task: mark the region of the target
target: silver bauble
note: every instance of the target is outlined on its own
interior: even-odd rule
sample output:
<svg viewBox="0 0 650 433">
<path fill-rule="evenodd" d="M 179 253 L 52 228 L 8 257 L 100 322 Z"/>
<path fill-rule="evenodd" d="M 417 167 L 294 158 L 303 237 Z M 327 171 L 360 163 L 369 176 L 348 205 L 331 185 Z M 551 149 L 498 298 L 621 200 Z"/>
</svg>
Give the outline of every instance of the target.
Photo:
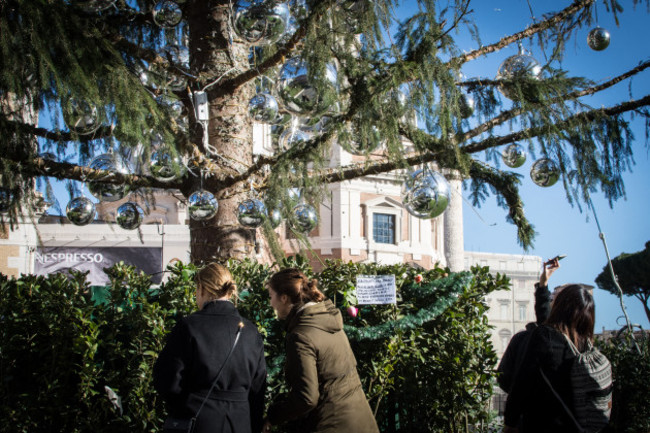
<svg viewBox="0 0 650 433">
<path fill-rule="evenodd" d="M 0 189 L 0 212 L 7 212 L 11 207 L 11 203 L 13 200 L 13 194 L 8 190 L 1 188 Z"/>
<path fill-rule="evenodd" d="M 164 182 L 168 182 L 183 177 L 186 172 L 186 168 L 181 159 L 178 155 L 175 156 L 169 149 L 161 148 L 154 152 L 151 156 L 149 170 L 152 176 L 158 180 Z"/>
<path fill-rule="evenodd" d="M 299 231 L 304 233 L 308 233 L 312 231 L 318 224 L 318 217 L 316 211 L 313 206 L 306 204 L 300 204 L 295 206 L 293 210 L 293 217 L 290 221 L 293 228 Z"/>
<path fill-rule="evenodd" d="M 314 83 L 309 79 L 307 63 L 298 57 L 295 57 L 290 59 L 285 63 L 280 71 L 279 77 L 276 85 L 276 89 L 284 108 L 293 114 L 301 116 L 309 116 L 326 112 L 334 103 L 333 92 L 336 92 L 337 75 L 336 68 L 331 64 L 326 66 L 322 79 L 325 84 L 325 88 L 321 88 L 321 92 L 328 93 L 332 93 L 327 97 L 323 94 L 319 93 Z"/>
<path fill-rule="evenodd" d="M 502 154 L 502 157 L 504 164 L 511 168 L 516 168 L 521 167 L 525 163 L 526 159 L 526 152 L 524 148 L 520 145 L 516 143 L 512 143 L 505 148 Z"/>
<path fill-rule="evenodd" d="M 346 151 L 354 155 L 366 155 L 377 149 L 381 144 L 381 135 L 379 129 L 373 125 L 366 125 L 362 127 L 357 121 L 350 123 L 350 133 L 347 139 L 340 140 L 341 147 Z"/>
<path fill-rule="evenodd" d="M 302 188 L 297 188 L 293 187 L 295 188 L 288 188 L 287 191 L 287 196 L 290 202 L 295 204 L 295 203 L 299 202 L 302 198 Z"/>
<path fill-rule="evenodd" d="M 448 182 L 441 174 L 428 169 L 424 169 L 410 173 L 405 182 L 402 193 L 402 200 L 404 205 L 408 212 L 417 217 L 426 219 L 436 217 L 442 214 L 447 207 L 451 197 L 451 190 Z"/>
<path fill-rule="evenodd" d="M 543 158 L 534 162 L 531 168 L 530 175 L 532 181 L 537 185 L 543 187 L 549 187 L 555 184 L 559 179 L 560 175 L 560 171 L 556 163 L 547 158 Z"/>
<path fill-rule="evenodd" d="M 85 197 L 80 196 L 72 199 L 68 204 L 66 208 L 66 215 L 69 221 L 74 224 L 80 226 L 86 225 L 93 221 L 95 217 L 95 206 L 92 201 Z"/>
<path fill-rule="evenodd" d="M 278 148 L 283 151 L 304 143 L 308 141 L 312 138 L 311 134 L 305 132 L 298 129 L 289 128 L 284 130 L 278 139 Z"/>
<path fill-rule="evenodd" d="M 273 229 L 279 227 L 282 222 L 282 214 L 281 210 L 277 208 L 274 208 L 268 211 L 268 219 L 270 224 Z"/>
<path fill-rule="evenodd" d="M 522 46 L 519 46 L 519 54 L 506 58 L 500 66 L 496 78 L 498 80 L 506 80 L 513 81 L 522 80 L 521 92 L 526 100 L 533 102 L 538 99 L 532 86 L 525 86 L 525 80 L 538 80 L 541 78 L 542 70 L 541 66 L 532 56 L 526 55 Z M 513 83 L 501 83 L 498 88 L 503 95 L 512 100 L 518 100 L 520 95 Z"/>
<path fill-rule="evenodd" d="M 188 201 L 189 214 L 192 219 L 198 221 L 205 221 L 214 217 L 218 210 L 218 202 L 214 195 L 208 191 L 204 190 L 197 190 L 189 196 Z"/>
<path fill-rule="evenodd" d="M 167 68 L 154 63 L 150 64 L 146 76 L 141 76 L 141 80 L 144 84 L 156 89 L 161 87 L 172 91 L 180 92 L 185 90 L 187 85 L 187 78 L 179 68 L 189 69 L 189 50 L 185 47 L 177 45 L 166 45 L 158 54 L 158 55 L 175 66 L 176 66 L 174 73 L 169 72 Z"/>
<path fill-rule="evenodd" d="M 279 109 L 277 101 L 274 96 L 266 92 L 261 92 L 252 97 L 249 102 L 249 114 L 254 121 L 266 123 L 270 123 L 277 118 Z"/>
<path fill-rule="evenodd" d="M 182 19 L 182 10 L 176 2 L 171 0 L 164 0 L 157 2 L 152 11 L 153 20 L 159 27 L 167 29 L 172 28 L 178 25 Z"/>
<path fill-rule="evenodd" d="M 234 20 L 234 29 L 236 34 L 245 41 L 251 45 L 255 46 L 260 45 L 266 45 L 277 42 L 285 33 L 288 27 L 290 18 L 290 12 L 288 6 L 284 3 L 262 2 L 258 1 L 250 3 L 241 1 L 237 8 Z"/>
<path fill-rule="evenodd" d="M 266 208 L 263 202 L 258 199 L 246 199 L 238 205 L 237 216 L 239 222 L 242 226 L 250 228 L 256 228 L 261 226 L 267 216 Z"/>
<path fill-rule="evenodd" d="M 301 130 L 308 133 L 313 134 L 320 135 L 327 131 L 331 125 L 331 116 L 327 115 L 313 115 L 315 116 L 303 117 L 305 116 L 297 117 L 297 127 Z"/>
<path fill-rule="evenodd" d="M 119 226 L 126 230 L 132 230 L 138 228 L 141 224 L 144 217 L 144 213 L 142 209 L 138 204 L 131 202 L 126 202 L 118 207 L 116 215 L 116 221 Z"/>
<path fill-rule="evenodd" d="M 76 5 L 88 12 L 100 12 L 105 10 L 109 8 L 114 4 L 116 0 L 75 0 L 74 3 Z"/>
<path fill-rule="evenodd" d="M 587 38 L 588 46 L 592 49 L 596 51 L 601 51 L 605 49 L 609 46 L 610 42 L 610 33 L 605 29 L 600 27 L 596 27 L 590 31 Z"/>
<path fill-rule="evenodd" d="M 129 186 L 125 184 L 117 184 L 96 182 L 102 178 L 99 178 L 88 181 L 88 190 L 93 196 L 101 201 L 113 202 L 122 199 L 130 190 Z M 111 153 L 106 153 L 96 157 L 89 163 L 89 167 L 96 170 L 102 170 L 124 174 L 130 174 L 129 169 L 120 158 Z"/>
<path fill-rule="evenodd" d="M 101 125 L 98 116 L 97 108 L 84 101 L 69 100 L 69 106 L 65 105 L 62 106 L 62 112 L 64 121 L 70 130 L 81 135 L 89 135 L 95 132 Z"/>
</svg>

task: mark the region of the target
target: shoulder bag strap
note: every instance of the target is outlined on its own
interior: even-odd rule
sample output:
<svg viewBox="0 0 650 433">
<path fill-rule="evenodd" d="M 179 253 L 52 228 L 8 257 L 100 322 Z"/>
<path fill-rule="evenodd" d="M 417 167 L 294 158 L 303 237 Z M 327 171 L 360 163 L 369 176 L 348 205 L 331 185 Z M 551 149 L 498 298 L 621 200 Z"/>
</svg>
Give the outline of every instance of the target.
<svg viewBox="0 0 650 433">
<path fill-rule="evenodd" d="M 582 433 L 587 432 L 580 424 L 575 417 L 570 409 L 565 403 L 561 397 L 556 391 L 551 384 L 549 380 L 543 371 L 541 367 L 539 367 L 539 371 L 542 377 L 556 398 L 560 403 L 576 427 L 578 432 Z"/>
<path fill-rule="evenodd" d="M 216 384 L 222 373 L 225 366 L 228 362 L 237 344 L 244 326 L 244 323 L 240 320 L 236 334 L 234 342 L 224 362 L 220 368 L 208 392 L 202 402 L 194 417 L 196 419 L 201 411 L 214 388 Z"/>
</svg>

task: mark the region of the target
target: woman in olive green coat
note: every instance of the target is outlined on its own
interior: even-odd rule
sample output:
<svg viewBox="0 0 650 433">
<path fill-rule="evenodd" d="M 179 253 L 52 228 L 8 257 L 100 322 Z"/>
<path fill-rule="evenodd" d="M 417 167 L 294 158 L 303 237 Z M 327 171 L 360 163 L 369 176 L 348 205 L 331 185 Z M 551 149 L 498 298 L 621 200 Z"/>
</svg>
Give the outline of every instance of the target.
<svg viewBox="0 0 650 433">
<path fill-rule="evenodd" d="M 290 392 L 275 399 L 269 408 L 263 432 L 268 433 L 272 426 L 292 421 L 297 430 L 304 433 L 379 433 L 377 425 L 364 393 L 356 368 L 356 360 L 344 331 L 341 313 L 318 289 L 316 280 L 309 280 L 297 269 L 284 269 L 273 275 L 268 284 L 271 305 L 280 319 L 286 319 L 287 330 L 285 375 Z"/>
</svg>

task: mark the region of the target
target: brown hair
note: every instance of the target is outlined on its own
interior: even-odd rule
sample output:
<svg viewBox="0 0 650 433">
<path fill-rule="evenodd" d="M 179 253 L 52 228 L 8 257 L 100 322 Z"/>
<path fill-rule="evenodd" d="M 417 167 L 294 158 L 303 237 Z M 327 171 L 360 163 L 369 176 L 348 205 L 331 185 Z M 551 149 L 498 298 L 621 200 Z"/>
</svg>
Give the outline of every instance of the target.
<svg viewBox="0 0 650 433">
<path fill-rule="evenodd" d="M 195 275 L 195 279 L 198 289 L 206 291 L 210 298 L 215 299 L 225 297 L 230 297 L 237 293 L 237 287 L 229 270 L 225 267 L 217 263 L 209 263 L 198 270 Z"/>
<path fill-rule="evenodd" d="M 314 279 L 308 279 L 298 268 L 287 268 L 275 273 L 270 279 L 267 285 L 279 295 L 287 295 L 293 304 L 303 304 L 309 302 L 319 302 L 324 300 L 325 296 L 317 287 L 318 280 Z"/>
<path fill-rule="evenodd" d="M 595 310 L 593 298 L 588 288 L 580 284 L 570 284 L 560 290 L 554 298 L 550 314 L 546 324 L 556 329 L 569 337 L 569 338 L 579 350 L 585 350 L 588 341 L 593 341 L 595 318 Z"/>
</svg>

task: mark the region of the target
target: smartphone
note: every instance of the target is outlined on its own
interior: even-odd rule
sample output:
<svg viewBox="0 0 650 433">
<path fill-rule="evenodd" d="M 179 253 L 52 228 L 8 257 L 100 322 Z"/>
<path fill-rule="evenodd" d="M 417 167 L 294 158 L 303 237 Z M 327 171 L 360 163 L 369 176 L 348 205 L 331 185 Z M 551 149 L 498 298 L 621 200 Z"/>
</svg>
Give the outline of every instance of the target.
<svg viewBox="0 0 650 433">
<path fill-rule="evenodd" d="M 553 258 L 548 260 L 548 261 L 544 263 L 545 265 L 549 264 L 555 260 L 557 260 L 559 261 L 566 257 L 566 255 L 558 255 Z"/>
</svg>

